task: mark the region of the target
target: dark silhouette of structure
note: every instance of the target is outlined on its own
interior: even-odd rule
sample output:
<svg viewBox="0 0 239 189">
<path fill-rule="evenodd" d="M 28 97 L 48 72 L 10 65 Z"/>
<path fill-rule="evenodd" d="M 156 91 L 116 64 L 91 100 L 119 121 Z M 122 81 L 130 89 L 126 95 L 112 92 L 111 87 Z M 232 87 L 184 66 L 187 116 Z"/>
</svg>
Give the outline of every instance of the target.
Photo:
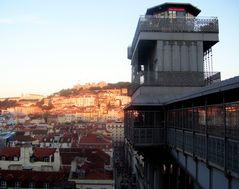
<svg viewBox="0 0 239 189">
<path fill-rule="evenodd" d="M 140 17 L 132 44 L 128 49 L 128 57 L 131 61 L 132 69 L 132 84 L 130 92 L 133 102 L 125 108 L 125 154 L 129 170 L 135 179 L 135 188 L 153 189 L 170 188 L 202 188 L 213 189 L 224 188 L 233 189 L 239 187 L 239 77 L 220 82 L 220 73 L 213 72 L 212 57 L 212 46 L 219 42 L 218 35 L 219 31 L 217 18 L 197 17 L 201 10 L 190 4 L 182 3 L 165 3 L 148 9 L 145 16 Z"/>
</svg>

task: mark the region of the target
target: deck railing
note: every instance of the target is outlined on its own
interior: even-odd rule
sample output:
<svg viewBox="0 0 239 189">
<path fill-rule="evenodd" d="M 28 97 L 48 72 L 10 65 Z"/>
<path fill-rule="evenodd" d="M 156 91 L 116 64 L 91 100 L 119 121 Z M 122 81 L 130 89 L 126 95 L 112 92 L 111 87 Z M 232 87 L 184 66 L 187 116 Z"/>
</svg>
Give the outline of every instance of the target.
<svg viewBox="0 0 239 189">
<path fill-rule="evenodd" d="M 172 109 L 164 111 L 156 111 L 130 110 L 126 113 L 125 126 L 125 136 L 130 143 L 137 148 L 168 145 L 194 157 L 219 168 L 219 169 L 231 171 L 239 175 L 239 161 L 238 157 L 239 151 L 239 105 L 238 101 L 233 103 L 221 104 L 217 104 L 184 108 Z M 167 120 L 164 121 L 166 115 Z"/>
<path fill-rule="evenodd" d="M 125 136 L 130 142 L 132 144 L 136 147 L 143 146 L 156 146 L 165 145 L 166 140 L 164 123 L 163 119 L 164 113 L 161 111 L 132 111 L 130 110 L 125 113 Z"/>
<path fill-rule="evenodd" d="M 218 20 L 216 17 L 190 18 L 165 18 L 154 16 L 150 16 L 146 15 L 148 16 L 141 16 L 139 19 L 135 34 L 133 39 L 132 46 L 132 50 L 134 49 L 139 36 L 140 32 L 194 32 L 198 33 L 202 32 L 213 33 L 218 33 L 219 29 L 218 28 Z"/>
<path fill-rule="evenodd" d="M 136 74 L 130 87 L 129 88 L 129 95 L 132 95 L 135 90 L 140 86 L 144 85 L 145 86 L 166 86 L 175 87 L 179 86 L 180 87 L 184 86 L 191 87 L 200 87 L 212 84 L 212 83 L 217 82 L 221 80 L 220 76 L 220 72 L 205 72 L 185 71 L 144 71 L 137 74 Z"/>
<path fill-rule="evenodd" d="M 139 128 L 131 127 L 130 130 L 131 130 L 131 134 L 129 137 L 129 139 L 134 146 L 137 147 L 156 146 L 160 146 L 165 145 L 166 140 L 165 135 L 165 129 L 163 128 L 155 128 L 149 127 Z"/>
<path fill-rule="evenodd" d="M 167 144 L 193 156 L 204 161 L 217 166 L 222 169 L 229 170 L 239 174 L 239 159 L 238 161 L 239 148 L 239 102 L 234 103 L 200 106 L 202 107 L 185 108 L 174 110 L 168 111 L 167 130 Z"/>
</svg>

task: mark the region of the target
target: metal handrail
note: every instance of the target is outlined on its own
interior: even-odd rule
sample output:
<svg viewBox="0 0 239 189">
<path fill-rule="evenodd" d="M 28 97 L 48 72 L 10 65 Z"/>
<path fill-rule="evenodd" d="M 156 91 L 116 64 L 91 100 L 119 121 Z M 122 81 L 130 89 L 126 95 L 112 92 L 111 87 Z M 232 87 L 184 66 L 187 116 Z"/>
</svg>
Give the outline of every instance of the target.
<svg viewBox="0 0 239 189">
<path fill-rule="evenodd" d="M 167 86 L 203 86 L 208 85 L 220 80 L 220 73 L 218 72 L 207 72 L 187 71 L 142 71 L 138 73 L 137 73 L 134 78 L 133 83 L 140 85 L 148 85 Z"/>
<path fill-rule="evenodd" d="M 216 17 L 204 17 L 190 18 L 182 17 L 172 18 L 168 18 L 156 16 L 147 15 L 145 16 L 140 16 L 137 26 L 135 34 L 133 39 L 132 46 L 131 50 L 133 51 L 135 47 L 137 40 L 139 36 L 140 32 L 188 32 L 199 33 L 203 32 L 210 33 L 219 33 L 218 20 Z"/>
</svg>

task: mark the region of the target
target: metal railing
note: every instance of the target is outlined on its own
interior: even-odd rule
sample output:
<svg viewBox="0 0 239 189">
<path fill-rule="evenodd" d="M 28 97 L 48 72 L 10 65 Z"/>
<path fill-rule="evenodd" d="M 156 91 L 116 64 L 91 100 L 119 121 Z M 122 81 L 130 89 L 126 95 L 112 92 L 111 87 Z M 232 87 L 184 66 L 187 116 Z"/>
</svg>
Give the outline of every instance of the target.
<svg viewBox="0 0 239 189">
<path fill-rule="evenodd" d="M 180 87 L 184 86 L 195 87 L 200 86 L 198 87 L 206 86 L 222 80 L 221 79 L 220 72 L 193 72 L 179 71 L 175 72 L 171 71 L 150 71 L 142 71 L 138 73 L 137 73 L 134 78 L 131 84 L 128 88 L 128 95 L 132 96 L 135 91 L 142 85 L 147 86 L 175 86 L 180 86 Z"/>
<path fill-rule="evenodd" d="M 144 111 L 130 110 L 125 113 L 125 127 L 124 132 L 125 130 L 125 136 L 129 142 L 135 146 L 153 146 L 164 145 L 166 140 L 165 135 L 165 131 L 163 118 L 164 114 L 162 111 Z"/>
<path fill-rule="evenodd" d="M 133 131 L 131 131 L 132 135 L 130 136 L 132 144 L 134 144 L 134 146 L 141 146 L 139 147 L 146 146 L 152 146 L 165 145 L 165 129 L 163 128 L 149 128 L 143 127 L 145 128 L 129 128 Z"/>
<path fill-rule="evenodd" d="M 239 174 L 239 158 L 238 160 L 239 152 L 239 102 L 233 103 L 208 105 L 197 107 L 184 108 L 172 110 L 169 110 L 167 116 L 168 117 L 167 124 L 167 144 L 182 151 L 207 162 L 211 164 L 215 165 L 223 170 L 233 171 L 235 173 Z"/>
<path fill-rule="evenodd" d="M 225 169 L 230 170 L 238 174 L 239 174 L 239 158 L 238 160 L 239 152 L 239 141 L 230 139 L 225 140 L 225 137 L 220 137 L 198 133 L 194 133 L 189 131 L 184 131 L 179 129 L 167 128 L 167 144 L 181 150 L 205 161 L 218 166 L 223 170 Z"/>
<path fill-rule="evenodd" d="M 139 36 L 140 32 L 189 32 L 198 33 L 202 32 L 213 33 L 218 33 L 219 29 L 218 28 L 218 20 L 216 17 L 190 18 L 182 18 L 184 17 L 178 18 L 163 18 L 156 16 L 152 16 L 146 15 L 148 16 L 141 16 L 139 19 L 135 34 L 133 39 L 132 46 L 132 50 L 134 50 L 137 40 Z"/>
<path fill-rule="evenodd" d="M 211 166 L 217 167 L 223 171 L 227 171 L 233 174 L 239 175 L 239 158 L 238 160 L 239 152 L 239 103 L 237 100 L 236 102 L 213 104 L 181 108 L 168 109 L 164 111 L 156 111 L 130 110 L 126 113 L 125 120 L 125 136 L 135 147 L 160 146 L 168 145 L 203 161 Z M 142 114 L 142 119 L 140 118 Z"/>
<path fill-rule="evenodd" d="M 220 81 L 220 73 L 218 72 L 207 72 L 187 71 L 142 71 L 135 75 L 133 82 L 134 83 L 142 85 L 147 85 L 168 86 L 204 86 L 212 83 L 216 81 Z M 215 75 L 216 77 L 211 77 Z"/>
</svg>

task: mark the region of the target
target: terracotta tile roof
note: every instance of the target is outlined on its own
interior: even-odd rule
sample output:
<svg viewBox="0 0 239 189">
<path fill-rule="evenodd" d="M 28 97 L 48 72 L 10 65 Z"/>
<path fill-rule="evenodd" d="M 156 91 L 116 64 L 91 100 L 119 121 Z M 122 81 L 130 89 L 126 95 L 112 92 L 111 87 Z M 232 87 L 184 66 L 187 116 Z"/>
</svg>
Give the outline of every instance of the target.
<svg viewBox="0 0 239 189">
<path fill-rule="evenodd" d="M 72 178 L 85 179 L 95 179 L 93 180 L 97 179 L 101 180 L 108 179 L 106 180 L 111 179 L 113 179 L 113 172 L 111 171 L 104 170 L 103 168 L 99 169 L 101 168 L 96 167 L 91 163 L 85 162 L 83 166 L 81 166 L 81 169 L 85 171 L 86 174 L 85 175 L 83 178 L 78 178 L 78 175 L 73 172 L 72 177 Z"/>
<path fill-rule="evenodd" d="M 87 158 L 87 160 L 84 164 L 85 168 L 94 169 L 104 169 L 104 166 L 110 164 L 110 156 L 103 151 L 98 149 L 86 149 L 72 148 L 70 149 L 60 149 L 60 154 L 63 166 L 70 165 L 71 165 L 71 162 L 77 157 L 82 157 Z"/>
<path fill-rule="evenodd" d="M 80 156 L 80 153 L 78 152 L 74 152 L 68 153 L 64 152 L 60 154 L 62 163 L 64 165 L 71 165 L 71 163 L 74 159 L 75 157 Z"/>
<path fill-rule="evenodd" d="M 16 136 L 23 135 L 26 133 L 22 130 L 18 130 L 20 131 L 15 131 L 16 135 Z"/>
<path fill-rule="evenodd" d="M 20 147 L 4 147 L 0 152 L 0 156 L 5 156 L 11 158 L 13 158 L 15 156 L 20 157 Z"/>
<path fill-rule="evenodd" d="M 48 131 L 46 130 L 40 129 L 38 130 L 34 130 L 31 132 L 35 135 L 46 135 Z"/>
<path fill-rule="evenodd" d="M 87 172 L 85 179 L 97 179 L 101 180 L 108 179 L 106 180 L 110 179 L 113 179 L 113 172 L 109 171 L 105 171 L 101 170 L 102 171 L 91 169 L 92 170 L 88 171 Z"/>
<path fill-rule="evenodd" d="M 103 151 L 98 149 L 94 151 L 92 151 L 96 153 L 96 154 L 99 158 L 100 159 L 102 160 L 100 161 L 105 163 L 103 164 L 110 164 L 110 156 Z"/>
<path fill-rule="evenodd" d="M 104 166 L 110 164 L 110 156 L 101 150 L 97 149 L 87 149 L 71 148 L 69 149 L 60 149 L 60 153 L 63 166 L 65 170 L 70 171 L 69 166 L 70 166 L 72 161 L 74 161 L 76 157 L 82 157 L 87 159 L 81 167 L 80 169 L 82 169 L 86 172 L 85 177 L 82 178 L 78 178 L 78 174 L 77 174 L 73 172 L 72 177 L 72 178 L 81 179 L 113 179 L 113 173 L 112 171 L 108 171 L 104 169 Z"/>
<path fill-rule="evenodd" d="M 15 140 L 16 141 L 24 142 L 25 141 L 29 141 L 27 142 L 31 141 L 35 141 L 35 139 L 29 135 L 16 135 Z"/>
<path fill-rule="evenodd" d="M 78 147 L 78 141 L 77 140 L 73 140 L 72 145 L 72 147 Z"/>
<path fill-rule="evenodd" d="M 40 158 L 47 157 L 54 154 L 56 152 L 56 148 L 35 148 L 34 151 L 34 155 L 36 158 Z"/>
<path fill-rule="evenodd" d="M 89 134 L 85 136 L 82 136 L 80 140 L 80 144 L 85 144 L 83 143 L 90 144 L 108 144 L 112 143 L 110 141 L 105 139 L 103 136 L 95 134 Z"/>
</svg>

